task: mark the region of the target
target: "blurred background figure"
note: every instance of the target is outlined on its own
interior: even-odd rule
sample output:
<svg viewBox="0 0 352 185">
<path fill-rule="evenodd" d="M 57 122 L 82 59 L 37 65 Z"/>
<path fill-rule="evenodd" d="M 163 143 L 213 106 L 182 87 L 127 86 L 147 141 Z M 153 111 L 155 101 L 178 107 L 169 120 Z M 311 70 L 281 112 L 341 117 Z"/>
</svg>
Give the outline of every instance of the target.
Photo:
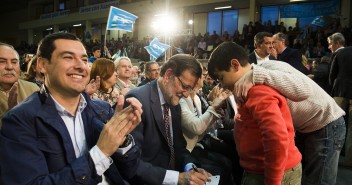
<svg viewBox="0 0 352 185">
<path fill-rule="evenodd" d="M 44 81 L 44 76 L 40 71 L 39 67 L 37 65 L 37 56 L 35 55 L 30 61 L 28 64 L 27 69 L 27 71 L 24 77 L 24 81 L 25 80 L 32 82 L 36 84 L 40 87 L 41 87 Z"/>
<path fill-rule="evenodd" d="M 158 63 L 156 62 L 148 62 L 147 64 L 146 62 L 144 69 L 145 79 L 139 84 L 137 85 L 140 86 L 145 85 L 147 83 L 158 78 L 160 74 L 160 67 Z"/>
</svg>

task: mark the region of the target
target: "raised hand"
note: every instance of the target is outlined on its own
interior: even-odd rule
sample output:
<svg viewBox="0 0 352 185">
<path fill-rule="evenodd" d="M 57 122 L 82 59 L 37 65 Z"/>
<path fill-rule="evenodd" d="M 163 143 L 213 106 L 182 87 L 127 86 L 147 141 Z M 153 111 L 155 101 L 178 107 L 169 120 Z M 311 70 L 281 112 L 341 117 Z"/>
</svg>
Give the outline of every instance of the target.
<svg viewBox="0 0 352 185">
<path fill-rule="evenodd" d="M 212 102 L 210 102 L 211 105 L 216 109 L 217 109 L 221 108 L 227 98 L 231 95 L 232 95 L 231 91 L 226 89 L 226 90 L 222 88 L 218 91 L 218 92 L 216 96 L 215 97 Z"/>
<path fill-rule="evenodd" d="M 253 71 L 251 70 L 244 75 L 235 83 L 233 92 L 232 92 L 235 98 L 235 100 L 238 105 L 242 105 L 247 99 L 248 90 L 254 86 L 253 79 Z"/>
<path fill-rule="evenodd" d="M 88 95 L 92 95 L 94 93 L 98 90 L 99 90 L 100 86 L 100 77 L 98 76 L 97 75 L 96 79 L 92 79 L 87 85 L 85 91 Z"/>
</svg>

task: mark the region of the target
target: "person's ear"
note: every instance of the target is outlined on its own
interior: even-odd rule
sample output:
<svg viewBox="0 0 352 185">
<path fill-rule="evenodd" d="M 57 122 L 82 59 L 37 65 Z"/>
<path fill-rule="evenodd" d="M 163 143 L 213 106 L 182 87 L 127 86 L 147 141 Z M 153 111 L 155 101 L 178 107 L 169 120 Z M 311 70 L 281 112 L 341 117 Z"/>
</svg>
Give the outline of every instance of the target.
<svg viewBox="0 0 352 185">
<path fill-rule="evenodd" d="M 241 66 L 239 61 L 236 59 L 232 59 L 230 63 L 230 67 L 234 69 L 236 73 L 240 68 Z"/>
<path fill-rule="evenodd" d="M 48 65 L 49 61 L 47 59 L 40 57 L 38 57 L 37 61 L 37 65 L 39 69 L 39 72 L 43 74 L 46 74 L 46 65 Z"/>
<path fill-rule="evenodd" d="M 164 81 L 167 83 L 169 83 L 172 78 L 174 77 L 173 70 L 170 68 L 166 70 L 163 79 L 164 77 Z"/>
</svg>

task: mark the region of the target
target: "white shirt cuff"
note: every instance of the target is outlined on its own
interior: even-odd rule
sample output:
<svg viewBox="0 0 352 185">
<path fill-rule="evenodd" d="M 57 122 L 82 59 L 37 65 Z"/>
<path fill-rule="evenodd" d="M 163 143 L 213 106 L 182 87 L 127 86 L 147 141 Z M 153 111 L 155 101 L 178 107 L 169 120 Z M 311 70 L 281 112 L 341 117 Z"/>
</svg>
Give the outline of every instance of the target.
<svg viewBox="0 0 352 185">
<path fill-rule="evenodd" d="M 177 185 L 178 181 L 179 172 L 177 171 L 167 170 L 165 176 L 164 180 L 163 181 L 163 185 Z"/>
<path fill-rule="evenodd" d="M 100 150 L 98 146 L 95 145 L 89 152 L 91 157 L 92 158 L 95 165 L 96 171 L 97 171 L 97 175 L 101 176 L 110 166 L 113 162 L 113 161 L 110 157 L 106 157 L 104 153 Z"/>
</svg>

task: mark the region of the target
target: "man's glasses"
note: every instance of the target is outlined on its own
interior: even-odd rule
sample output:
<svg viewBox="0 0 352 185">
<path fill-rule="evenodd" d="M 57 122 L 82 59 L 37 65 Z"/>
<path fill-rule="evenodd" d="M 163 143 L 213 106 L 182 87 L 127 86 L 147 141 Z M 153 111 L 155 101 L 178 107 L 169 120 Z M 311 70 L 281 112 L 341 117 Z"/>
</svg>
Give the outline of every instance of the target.
<svg viewBox="0 0 352 185">
<path fill-rule="evenodd" d="M 182 89 L 190 93 L 192 93 L 194 91 L 192 87 L 184 85 L 184 84 L 177 75 L 176 77 L 179 81 L 181 85 Z"/>
</svg>

